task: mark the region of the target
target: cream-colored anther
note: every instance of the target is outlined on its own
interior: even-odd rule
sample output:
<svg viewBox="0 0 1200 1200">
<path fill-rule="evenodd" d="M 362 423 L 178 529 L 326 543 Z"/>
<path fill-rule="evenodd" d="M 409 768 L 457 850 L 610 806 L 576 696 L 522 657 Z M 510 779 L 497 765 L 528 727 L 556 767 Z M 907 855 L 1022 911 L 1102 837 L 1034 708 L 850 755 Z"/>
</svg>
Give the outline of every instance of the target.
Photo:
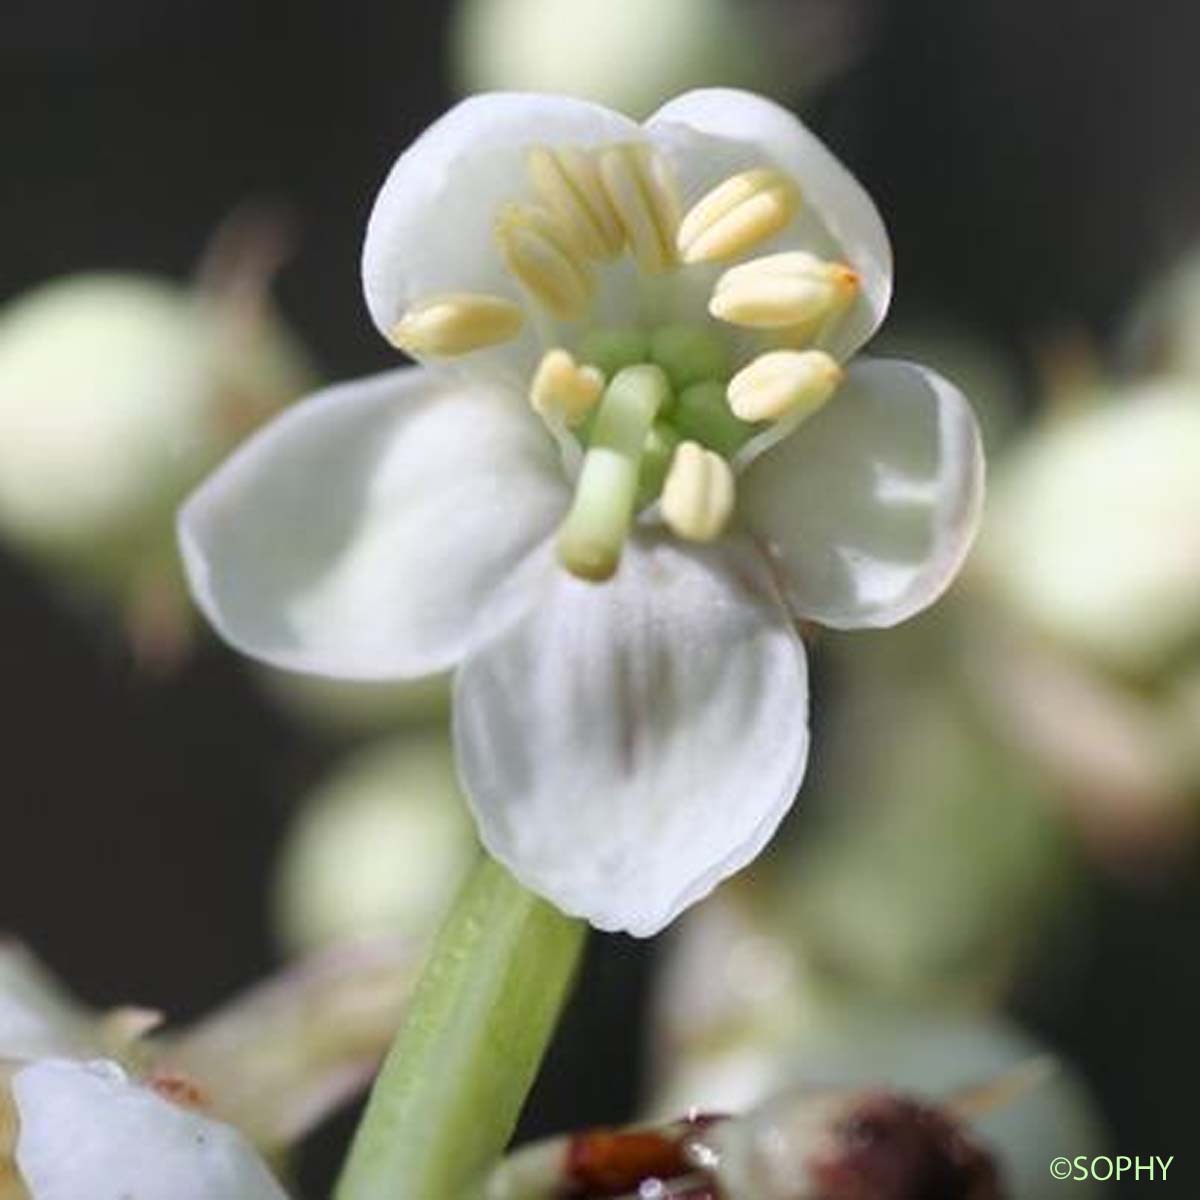
<svg viewBox="0 0 1200 1200">
<path fill-rule="evenodd" d="M 602 397 L 605 386 L 605 376 L 593 366 L 580 366 L 565 349 L 553 349 L 542 358 L 531 385 L 530 402 L 537 413 L 550 419 L 561 418 L 568 427 L 576 427 L 585 419 Z"/>
<path fill-rule="evenodd" d="M 787 176 L 772 168 L 759 168 L 731 177 L 703 197 L 685 216 L 679 229 L 677 244 L 680 257 L 686 264 L 723 261 L 742 255 L 785 228 L 800 206 L 800 190 Z"/>
<path fill-rule="evenodd" d="M 624 231 L 607 195 L 595 160 L 588 151 L 575 147 L 565 147 L 552 150 L 544 147 L 534 147 L 528 154 L 528 167 L 534 188 L 542 202 L 571 233 L 572 239 L 588 257 L 601 261 L 614 259 L 621 251 L 625 241 Z"/>
<path fill-rule="evenodd" d="M 859 280 L 857 273 L 845 264 L 825 261 L 805 252 L 788 252 L 758 259 L 727 271 L 719 280 L 709 305 L 709 311 L 716 318 L 737 325 L 752 328 L 776 329 L 823 324 L 844 312 L 857 295 Z"/>
<path fill-rule="evenodd" d="M 650 274 L 663 273 L 676 265 L 675 242 L 681 214 L 678 190 L 668 165 L 652 148 L 639 144 L 610 146 L 599 153 L 599 170 L 608 197 L 620 221 L 634 257 L 641 269 Z"/>
<path fill-rule="evenodd" d="M 523 324 L 521 308 L 511 301 L 488 294 L 456 293 L 428 298 L 413 306 L 390 331 L 389 340 L 399 349 L 415 357 L 453 357 L 509 341 L 517 336 Z"/>
<path fill-rule="evenodd" d="M 739 419 L 750 422 L 772 421 L 795 415 L 806 417 L 820 409 L 831 397 L 843 378 L 843 370 L 833 357 L 821 350 L 781 350 L 763 354 L 734 376 L 728 386 L 727 397 L 731 410 Z"/>
<path fill-rule="evenodd" d="M 725 530 L 733 513 L 735 498 L 735 484 L 732 469 L 723 457 L 693 441 L 684 441 L 676 448 L 662 491 L 660 505 L 664 522 L 675 534 L 690 541 L 707 542 L 714 540 Z"/>
<path fill-rule="evenodd" d="M 549 212 L 537 206 L 510 204 L 503 209 L 496 221 L 495 232 L 500 251 L 508 268 L 540 304 L 556 317 L 569 321 L 582 316 L 590 304 L 593 292 L 593 280 L 590 268 L 581 258 L 567 231 Z"/>
</svg>

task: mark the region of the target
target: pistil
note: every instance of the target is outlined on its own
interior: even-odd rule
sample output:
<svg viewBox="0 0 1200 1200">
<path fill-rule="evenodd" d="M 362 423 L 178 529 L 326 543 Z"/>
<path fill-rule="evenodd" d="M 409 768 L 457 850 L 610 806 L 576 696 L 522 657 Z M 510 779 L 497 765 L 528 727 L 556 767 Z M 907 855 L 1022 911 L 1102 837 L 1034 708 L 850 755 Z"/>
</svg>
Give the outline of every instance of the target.
<svg viewBox="0 0 1200 1200">
<path fill-rule="evenodd" d="M 597 582 L 607 580 L 615 573 L 635 515 L 642 459 L 656 415 L 670 402 L 671 392 L 667 374 L 657 365 L 645 364 L 624 368 L 612 379 L 597 410 L 571 508 L 558 534 L 558 556 L 564 567 L 579 578 Z"/>
</svg>

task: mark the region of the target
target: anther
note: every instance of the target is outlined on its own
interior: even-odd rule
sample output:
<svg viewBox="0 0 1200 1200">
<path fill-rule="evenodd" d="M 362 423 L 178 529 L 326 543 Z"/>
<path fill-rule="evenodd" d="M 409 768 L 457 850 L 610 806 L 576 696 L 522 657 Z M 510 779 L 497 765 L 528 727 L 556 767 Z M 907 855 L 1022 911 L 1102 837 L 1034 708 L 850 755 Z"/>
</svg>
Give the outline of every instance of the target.
<svg viewBox="0 0 1200 1200">
<path fill-rule="evenodd" d="M 761 168 L 733 176 L 707 194 L 685 216 L 679 229 L 677 243 L 680 256 L 685 263 L 725 261 L 745 253 L 782 230 L 792 219 L 801 204 L 799 190 L 787 176 L 774 169 Z"/>
<path fill-rule="evenodd" d="M 783 329 L 801 327 L 820 328 L 845 312 L 857 295 L 859 284 L 858 273 L 844 264 L 825 261 L 805 252 L 789 252 L 761 258 L 729 270 L 719 279 L 709 305 L 709 312 L 716 318 L 739 326 L 764 329 Z"/>
<path fill-rule="evenodd" d="M 593 366 L 579 366 L 568 352 L 562 349 L 553 349 L 543 357 L 532 382 L 530 396 L 531 403 L 536 412 L 547 418 L 561 418 L 570 429 L 578 427 L 598 403 L 604 391 L 605 381 L 603 374 Z"/>
<path fill-rule="evenodd" d="M 586 311 L 592 298 L 593 282 L 589 267 L 578 259 L 576 248 L 572 246 L 570 236 L 550 213 L 536 206 L 511 204 L 505 207 L 497 218 L 495 232 L 501 253 L 508 268 L 534 297 L 554 316 L 564 320 L 576 319 Z"/>
<path fill-rule="evenodd" d="M 662 491 L 661 510 L 664 521 L 673 532 L 685 539 L 698 542 L 712 541 L 724 531 L 732 515 L 735 497 L 735 485 L 732 470 L 724 458 L 693 441 L 684 441 L 676 450 Z"/>
<path fill-rule="evenodd" d="M 664 273 L 676 264 L 675 241 L 681 215 L 677 189 L 669 168 L 663 159 L 649 147 L 639 144 L 609 146 L 599 154 L 599 169 L 605 190 L 620 221 L 634 257 L 641 269 L 650 274 Z"/>
<path fill-rule="evenodd" d="M 413 306 L 390 331 L 389 339 L 395 347 L 415 357 L 453 357 L 510 341 L 519 334 L 524 319 L 520 307 L 511 301 L 488 294 L 456 293 L 428 298 Z"/>
<path fill-rule="evenodd" d="M 542 202 L 572 234 L 573 239 L 586 255 L 597 260 L 611 260 L 619 254 L 625 242 L 624 231 L 605 190 L 594 158 L 588 151 L 575 147 L 564 147 L 553 150 L 536 146 L 528 154 L 528 167 L 534 188 Z"/>
<path fill-rule="evenodd" d="M 793 416 L 804 418 L 819 410 L 831 397 L 843 378 L 843 370 L 829 354 L 818 350 L 782 350 L 767 353 L 754 360 L 730 381 L 728 389 L 729 406 L 737 417 L 748 422 L 772 421 Z"/>
</svg>

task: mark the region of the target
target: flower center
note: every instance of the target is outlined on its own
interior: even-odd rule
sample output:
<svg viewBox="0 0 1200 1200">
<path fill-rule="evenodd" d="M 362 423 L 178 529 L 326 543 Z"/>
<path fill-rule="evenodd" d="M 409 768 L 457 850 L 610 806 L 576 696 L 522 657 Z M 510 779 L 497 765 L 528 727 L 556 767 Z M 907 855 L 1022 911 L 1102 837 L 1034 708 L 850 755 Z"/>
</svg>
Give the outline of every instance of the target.
<svg viewBox="0 0 1200 1200">
<path fill-rule="evenodd" d="M 526 155 L 532 199 L 507 203 L 495 217 L 494 234 L 499 257 L 525 296 L 546 351 L 530 383 L 530 403 L 555 434 L 576 441 L 583 453 L 574 500 L 558 536 L 559 558 L 568 570 L 586 580 L 607 580 L 619 566 L 622 547 L 639 512 L 657 502 L 663 522 L 679 537 L 704 542 L 720 536 L 734 515 L 734 465 L 749 439 L 773 422 L 797 424 L 829 401 L 843 373 L 823 344 L 858 296 L 859 278 L 851 268 L 796 249 L 730 265 L 709 290 L 712 274 L 702 276 L 709 296 L 704 322 L 661 324 L 643 318 L 672 295 L 657 279 L 737 262 L 786 230 L 803 206 L 798 183 L 771 166 L 752 169 L 726 179 L 686 210 L 667 160 L 648 144 L 629 143 L 590 148 L 537 146 Z M 411 308 L 392 331 L 392 342 L 418 357 L 454 357 L 518 338 L 525 320 L 521 306 L 500 296 L 465 292 L 427 298 Z M 604 300 L 602 271 L 629 250 L 641 293 L 630 325 L 577 328 Z"/>
</svg>

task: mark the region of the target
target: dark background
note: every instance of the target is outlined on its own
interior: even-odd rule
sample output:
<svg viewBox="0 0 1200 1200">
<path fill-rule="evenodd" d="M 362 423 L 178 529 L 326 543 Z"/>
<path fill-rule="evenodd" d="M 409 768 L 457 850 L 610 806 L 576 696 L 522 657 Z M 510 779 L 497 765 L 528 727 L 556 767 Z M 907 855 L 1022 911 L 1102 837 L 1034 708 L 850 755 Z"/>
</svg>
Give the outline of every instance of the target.
<svg viewBox="0 0 1200 1200">
<path fill-rule="evenodd" d="M 52 275 L 86 269 L 129 268 L 185 275 L 218 221 L 247 196 L 286 200 L 300 217 L 300 249 L 281 280 L 281 303 L 331 376 L 362 373 L 390 360 L 364 313 L 358 279 L 359 240 L 375 189 L 395 154 L 452 100 L 444 67 L 444 8 L 432 3 L 297 0 L 3 0 L 0 24 L 0 300 Z M 875 48 L 808 110 L 809 118 L 864 180 L 886 214 L 897 250 L 900 310 L 935 305 L 1020 355 L 1046 333 L 1081 328 L 1104 340 L 1144 280 L 1200 231 L 1200 6 L 1193 0 L 897 0 L 881 7 Z M 65 604 L 19 563 L 0 560 L 0 677 L 4 682 L 0 923 L 31 943 L 82 995 L 99 1004 L 136 999 L 186 1018 L 260 974 L 273 957 L 262 890 L 290 802 L 336 751 L 265 706 L 232 655 L 209 643 L 181 675 L 157 682 L 138 675 L 116 633 Z M 1099 938 L 1082 952 L 1083 986 L 1027 998 L 1022 1014 L 1079 1062 L 1115 1126 L 1114 1152 L 1178 1156 L 1162 1195 L 1196 1195 L 1195 1135 L 1200 888 L 1176 880 L 1169 890 L 1096 884 Z M 626 1117 L 635 1097 L 637 1025 L 651 951 L 641 943 L 595 938 L 584 983 L 526 1119 L 530 1130 Z M 310 1152 L 306 1179 L 313 1195 L 323 1194 L 322 1162 L 350 1126 L 343 1122 Z"/>
</svg>

